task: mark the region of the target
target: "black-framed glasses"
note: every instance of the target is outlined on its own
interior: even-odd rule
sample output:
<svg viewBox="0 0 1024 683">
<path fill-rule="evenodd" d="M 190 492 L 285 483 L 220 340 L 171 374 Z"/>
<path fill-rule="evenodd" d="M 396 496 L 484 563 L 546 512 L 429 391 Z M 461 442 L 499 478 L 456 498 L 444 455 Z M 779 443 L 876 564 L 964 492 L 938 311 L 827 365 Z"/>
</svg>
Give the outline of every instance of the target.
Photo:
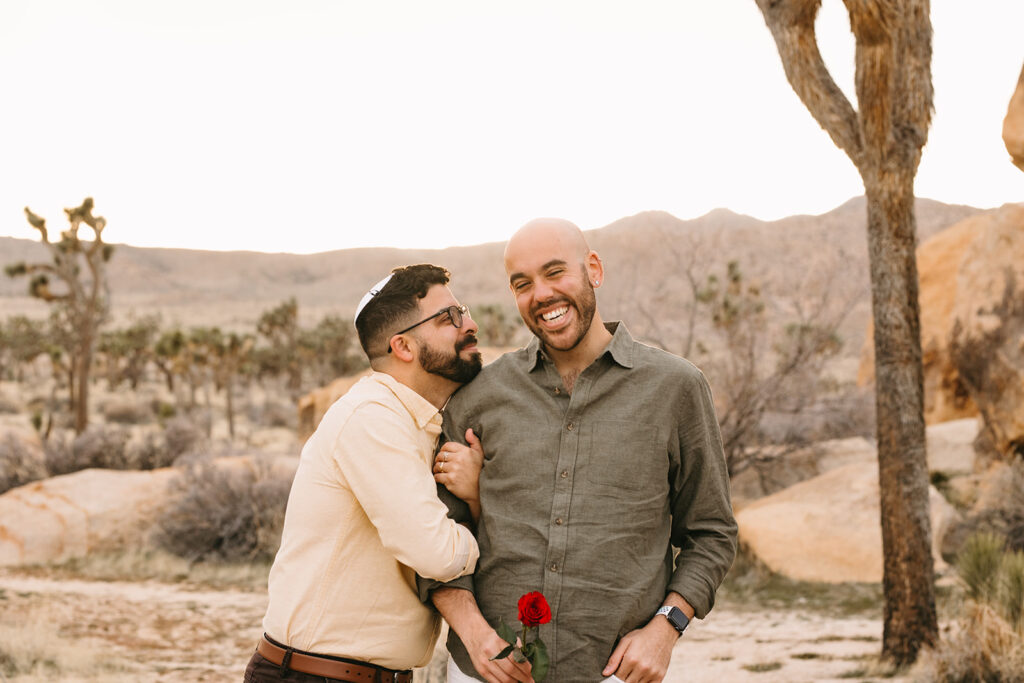
<svg viewBox="0 0 1024 683">
<path fill-rule="evenodd" d="M 456 328 L 461 328 L 464 316 L 470 316 L 469 310 L 466 305 L 461 305 L 457 306 L 453 305 L 442 309 L 436 313 L 408 327 L 393 334 L 392 337 L 405 333 L 423 324 L 441 316 L 447 314 L 452 324 Z M 391 353 L 391 348 L 389 344 L 387 353 Z"/>
</svg>

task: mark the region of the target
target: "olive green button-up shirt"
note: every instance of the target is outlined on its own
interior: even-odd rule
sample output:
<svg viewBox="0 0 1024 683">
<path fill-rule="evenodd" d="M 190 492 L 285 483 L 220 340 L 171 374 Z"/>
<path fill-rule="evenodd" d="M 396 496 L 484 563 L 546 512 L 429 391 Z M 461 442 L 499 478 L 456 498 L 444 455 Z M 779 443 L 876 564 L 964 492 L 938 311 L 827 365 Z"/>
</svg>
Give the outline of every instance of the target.
<svg viewBox="0 0 1024 683">
<path fill-rule="evenodd" d="M 728 476 L 710 390 L 703 373 L 684 359 L 634 341 L 622 323 L 611 323 L 613 338 L 605 352 L 578 376 L 571 394 L 566 393 L 557 370 L 535 339 L 526 347 L 499 358 L 453 396 L 445 410 L 444 431 L 448 439 L 460 441 L 470 426 L 481 439 L 486 458 L 480 477 L 481 516 L 476 530 L 481 556 L 474 576 L 447 584 L 472 589 L 484 617 L 496 627 L 499 617 L 518 630 L 517 601 L 526 592 L 541 590 L 552 607 L 553 622 L 540 628 L 552 660 L 548 682 L 596 682 L 619 638 L 651 620 L 669 590 L 680 593 L 703 618 L 712 607 L 716 590 L 735 557 L 737 529 L 730 501 Z M 469 675 L 475 670 L 459 638 L 452 633 L 447 644 L 458 666 Z M 469 517 L 464 505 L 441 490 L 455 517 Z M 421 581 L 421 597 L 439 584 Z"/>
</svg>

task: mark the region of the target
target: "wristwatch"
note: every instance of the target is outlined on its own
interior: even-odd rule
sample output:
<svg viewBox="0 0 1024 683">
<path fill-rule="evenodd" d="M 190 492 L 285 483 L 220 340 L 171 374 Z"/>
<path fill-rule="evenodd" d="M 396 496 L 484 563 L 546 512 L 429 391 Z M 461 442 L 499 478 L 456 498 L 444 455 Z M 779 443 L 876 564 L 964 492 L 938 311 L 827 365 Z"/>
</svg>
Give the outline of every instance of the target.
<svg viewBox="0 0 1024 683">
<path fill-rule="evenodd" d="M 678 632 L 681 635 L 688 625 L 690 620 L 682 610 L 677 607 L 671 606 L 663 606 L 658 610 L 656 614 L 665 616 L 669 622 Z"/>
</svg>

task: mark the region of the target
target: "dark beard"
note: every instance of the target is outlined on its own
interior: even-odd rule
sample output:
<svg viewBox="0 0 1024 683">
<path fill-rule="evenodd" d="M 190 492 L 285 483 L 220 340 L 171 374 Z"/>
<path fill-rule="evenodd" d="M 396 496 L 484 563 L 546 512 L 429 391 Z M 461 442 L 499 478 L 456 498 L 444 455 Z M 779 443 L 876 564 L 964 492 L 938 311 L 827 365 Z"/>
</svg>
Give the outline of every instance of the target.
<svg viewBox="0 0 1024 683">
<path fill-rule="evenodd" d="M 449 356 L 426 345 L 421 347 L 420 362 L 423 369 L 429 373 L 437 375 L 457 383 L 466 384 L 476 377 L 482 367 L 482 360 L 479 352 L 474 352 L 468 360 L 461 358 L 460 354 L 462 349 L 469 345 L 477 342 L 476 337 L 471 335 L 456 344 L 453 355 Z"/>
</svg>

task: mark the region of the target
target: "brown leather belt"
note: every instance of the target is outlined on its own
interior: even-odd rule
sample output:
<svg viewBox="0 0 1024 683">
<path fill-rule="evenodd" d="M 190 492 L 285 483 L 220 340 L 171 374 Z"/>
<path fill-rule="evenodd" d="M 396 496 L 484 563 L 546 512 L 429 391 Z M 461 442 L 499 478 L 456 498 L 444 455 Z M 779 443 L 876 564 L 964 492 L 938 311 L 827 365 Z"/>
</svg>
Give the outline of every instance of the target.
<svg viewBox="0 0 1024 683">
<path fill-rule="evenodd" d="M 264 634 L 257 646 L 257 652 L 265 659 L 279 666 L 287 660 L 286 668 L 302 673 L 334 679 L 351 683 L 411 683 L 413 678 L 411 670 L 397 671 L 362 662 L 322 656 L 300 651 L 286 649 L 271 641 Z"/>
</svg>

